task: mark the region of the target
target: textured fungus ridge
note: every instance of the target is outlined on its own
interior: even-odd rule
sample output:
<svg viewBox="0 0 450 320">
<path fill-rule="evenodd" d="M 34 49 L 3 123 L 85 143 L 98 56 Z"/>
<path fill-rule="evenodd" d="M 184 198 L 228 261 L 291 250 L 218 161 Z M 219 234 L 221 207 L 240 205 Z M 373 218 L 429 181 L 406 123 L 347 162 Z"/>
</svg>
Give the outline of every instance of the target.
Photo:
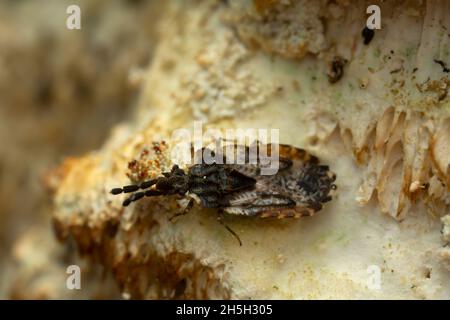
<svg viewBox="0 0 450 320">
<path fill-rule="evenodd" d="M 236 28 L 240 36 L 248 43 L 252 45 L 261 47 L 266 51 L 275 53 L 287 58 L 302 58 L 308 53 L 317 54 L 326 47 L 324 36 L 324 26 L 321 20 L 320 11 L 325 2 L 323 1 L 276 1 L 256 0 L 252 2 L 235 0 L 229 2 L 234 13 L 229 16 Z"/>
<path fill-rule="evenodd" d="M 376 31 L 370 43 L 365 45 L 361 34 L 365 21 L 366 2 L 256 1 L 171 1 L 161 14 L 160 30 L 161 36 L 138 103 L 135 120 L 115 128 L 107 142 L 101 149 L 82 158 L 69 160 L 61 167 L 55 193 L 54 224 L 60 239 L 74 239 L 82 253 L 110 270 L 126 297 L 147 298 L 195 297 L 210 298 L 446 298 L 450 296 L 448 239 L 450 106 L 448 92 L 448 73 L 440 61 L 449 61 L 449 36 L 450 10 L 446 1 L 394 1 L 383 4 L 383 28 Z M 216 211 L 195 206 L 191 212 L 172 223 L 167 219 L 184 205 L 176 197 L 151 197 L 123 209 L 121 196 L 113 197 L 108 192 L 111 188 L 154 178 L 172 167 L 171 152 L 177 140 L 171 136 L 174 129 L 192 127 L 192 122 L 199 119 L 209 128 L 280 128 L 280 143 L 308 149 L 337 173 L 338 194 L 318 215 L 300 220 L 278 221 L 232 217 L 226 221 L 240 236 L 244 245 L 240 247 L 216 220 Z M 367 266 L 378 265 L 382 271 L 383 291 L 367 290 Z M 328 79 L 328 65 L 337 60 L 345 62 L 332 84 Z"/>
</svg>

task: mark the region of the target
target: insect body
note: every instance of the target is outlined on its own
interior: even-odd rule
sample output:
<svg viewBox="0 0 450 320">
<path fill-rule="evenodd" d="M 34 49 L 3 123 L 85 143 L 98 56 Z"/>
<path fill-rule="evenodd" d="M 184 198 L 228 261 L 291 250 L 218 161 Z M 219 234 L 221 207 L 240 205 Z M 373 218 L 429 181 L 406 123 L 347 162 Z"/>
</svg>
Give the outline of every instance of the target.
<svg viewBox="0 0 450 320">
<path fill-rule="evenodd" d="M 276 145 L 279 152 L 279 171 L 273 175 L 261 175 L 261 164 L 259 160 L 254 164 L 228 164 L 224 161 L 220 164 L 216 163 L 208 164 L 203 162 L 192 166 L 185 171 L 174 165 L 170 172 L 164 172 L 162 177 L 137 184 L 112 189 L 111 193 L 115 195 L 123 193 L 133 193 L 123 203 L 123 207 L 146 196 L 175 195 L 192 197 L 184 211 L 174 216 L 182 215 L 188 212 L 193 205 L 193 199 L 198 199 L 201 206 L 207 208 L 217 208 L 220 214 L 224 213 L 236 215 L 280 218 L 310 216 L 321 209 L 324 203 L 331 200 L 330 192 L 337 187 L 334 183 L 336 177 L 334 173 L 330 172 L 328 166 L 320 165 L 318 158 L 309 154 L 304 150 L 285 145 Z M 258 145 L 258 148 L 265 147 L 271 152 L 274 145 Z M 245 153 L 248 160 L 249 147 L 245 147 Z M 227 227 L 229 231 L 236 235 L 232 230 Z M 221 156 L 225 160 L 224 152 Z"/>
</svg>

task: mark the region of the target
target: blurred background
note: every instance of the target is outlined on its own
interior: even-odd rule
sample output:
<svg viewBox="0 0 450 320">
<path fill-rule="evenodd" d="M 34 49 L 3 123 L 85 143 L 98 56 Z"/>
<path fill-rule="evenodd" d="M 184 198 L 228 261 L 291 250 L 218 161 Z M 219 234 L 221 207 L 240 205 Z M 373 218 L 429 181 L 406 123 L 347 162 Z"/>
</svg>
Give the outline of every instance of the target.
<svg viewBox="0 0 450 320">
<path fill-rule="evenodd" d="M 0 0 L 0 7 L 0 245 L 0 298 L 65 298 L 68 292 L 62 288 L 52 288 L 48 278 L 65 275 L 64 266 L 52 265 L 53 261 L 59 261 L 58 245 L 51 232 L 51 195 L 49 174 L 65 157 L 82 155 L 101 146 L 111 127 L 118 122 L 125 121 L 137 96 L 139 87 L 136 83 L 136 77 L 151 60 L 152 48 L 156 35 L 154 25 L 158 18 L 157 11 L 158 2 L 134 0 L 80 0 L 76 1 L 48 0 Z M 70 30 L 66 29 L 67 7 L 73 3 L 81 7 L 81 30 Z M 83 290 L 87 294 L 96 294 Z"/>
</svg>

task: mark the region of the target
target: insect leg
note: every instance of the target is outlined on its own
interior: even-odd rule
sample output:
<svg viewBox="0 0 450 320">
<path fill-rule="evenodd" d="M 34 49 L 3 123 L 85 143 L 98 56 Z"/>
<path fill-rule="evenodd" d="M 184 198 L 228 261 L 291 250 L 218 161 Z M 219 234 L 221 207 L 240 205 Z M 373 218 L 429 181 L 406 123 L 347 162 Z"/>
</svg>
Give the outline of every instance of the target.
<svg viewBox="0 0 450 320">
<path fill-rule="evenodd" d="M 110 192 L 111 194 L 116 195 L 123 193 L 129 193 L 134 192 L 140 189 L 146 189 L 157 183 L 158 179 L 155 179 L 151 180 L 145 181 L 139 184 L 132 185 L 128 185 L 121 188 L 113 188 Z"/>
<path fill-rule="evenodd" d="M 217 221 L 218 220 L 220 224 L 222 224 L 227 230 L 229 232 L 236 238 L 239 243 L 240 246 L 242 246 L 242 242 L 241 242 L 240 238 L 235 231 L 234 231 L 228 226 L 224 223 L 223 218 L 223 214 L 221 210 L 219 210 L 218 215 Z"/>
<path fill-rule="evenodd" d="M 171 223 L 176 217 L 181 216 L 187 214 L 192 208 L 194 204 L 194 200 L 195 199 L 191 198 L 186 206 L 182 211 L 175 214 L 170 217 L 169 220 Z"/>
</svg>

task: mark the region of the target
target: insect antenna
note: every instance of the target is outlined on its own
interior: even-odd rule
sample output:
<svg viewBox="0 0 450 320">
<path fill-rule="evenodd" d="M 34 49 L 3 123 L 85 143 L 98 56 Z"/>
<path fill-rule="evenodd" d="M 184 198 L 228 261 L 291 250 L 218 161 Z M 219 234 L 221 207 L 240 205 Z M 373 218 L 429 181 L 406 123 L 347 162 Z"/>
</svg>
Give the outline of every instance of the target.
<svg viewBox="0 0 450 320">
<path fill-rule="evenodd" d="M 158 182 L 158 179 L 153 179 L 151 180 L 145 181 L 139 184 L 128 185 L 121 188 L 113 188 L 110 192 L 111 194 L 116 195 L 123 193 L 129 193 L 134 192 L 140 189 L 147 189 L 152 186 Z"/>
<path fill-rule="evenodd" d="M 165 192 L 157 190 L 148 190 L 146 191 L 136 192 L 129 197 L 123 201 L 122 205 L 125 207 L 134 202 L 138 200 L 139 200 L 145 196 L 146 197 L 156 196 L 165 195 L 168 193 L 166 192 Z"/>
<path fill-rule="evenodd" d="M 143 192 L 137 192 L 133 194 L 130 197 L 125 200 L 124 200 L 122 205 L 125 207 L 129 205 L 130 203 L 138 200 L 144 197 L 145 193 Z"/>
</svg>

